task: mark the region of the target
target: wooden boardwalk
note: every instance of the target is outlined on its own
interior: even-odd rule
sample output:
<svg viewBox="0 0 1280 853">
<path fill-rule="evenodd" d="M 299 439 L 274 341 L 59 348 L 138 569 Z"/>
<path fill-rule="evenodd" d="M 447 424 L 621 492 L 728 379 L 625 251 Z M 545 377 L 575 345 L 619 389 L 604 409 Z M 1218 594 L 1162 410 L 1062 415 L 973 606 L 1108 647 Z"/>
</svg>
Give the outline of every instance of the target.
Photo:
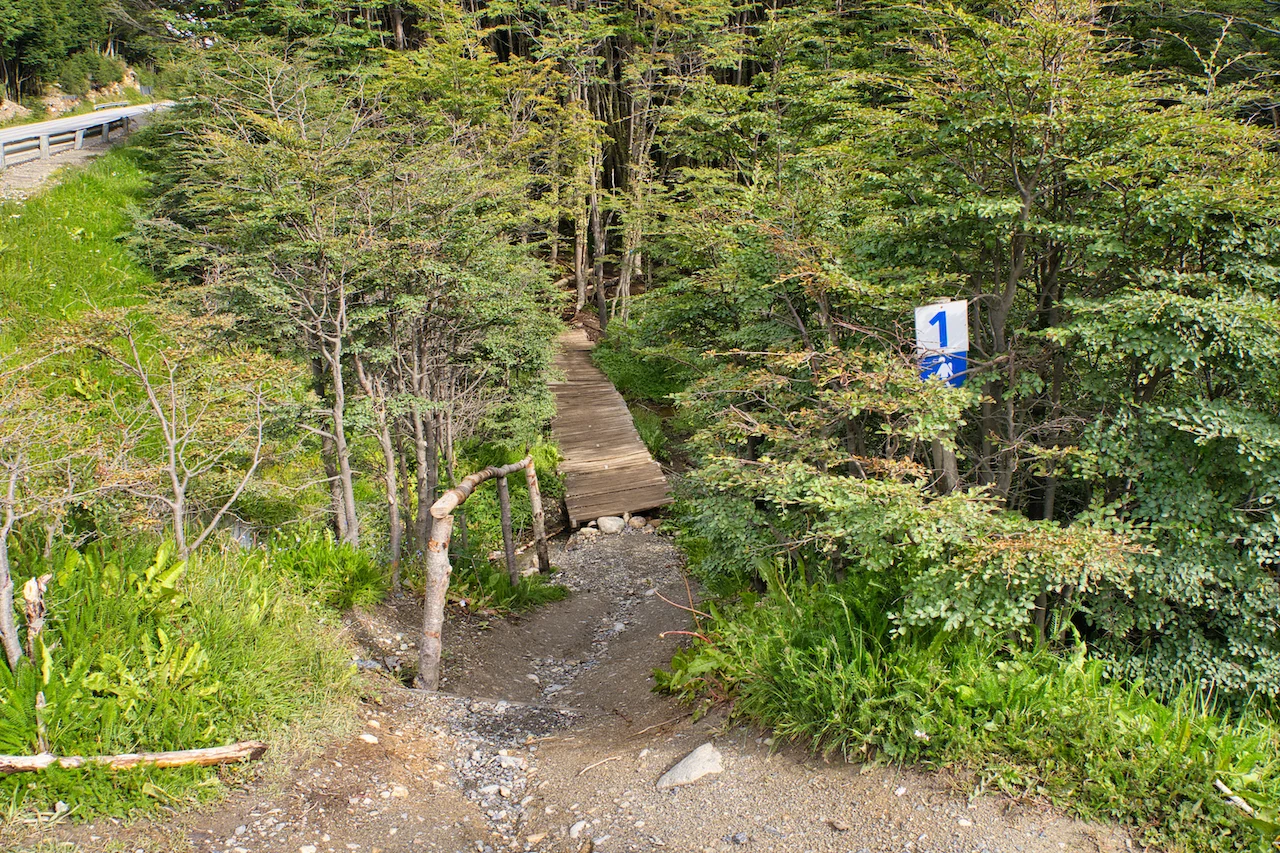
<svg viewBox="0 0 1280 853">
<path fill-rule="evenodd" d="M 578 526 L 599 517 L 634 513 L 669 504 L 672 500 L 664 474 L 641 440 L 622 396 L 589 358 L 592 345 L 583 329 L 573 329 L 562 334 L 555 366 L 565 374 L 565 382 L 551 385 L 558 411 L 551 429 L 564 457 L 560 467 L 566 478 L 566 505 L 571 526 Z"/>
</svg>

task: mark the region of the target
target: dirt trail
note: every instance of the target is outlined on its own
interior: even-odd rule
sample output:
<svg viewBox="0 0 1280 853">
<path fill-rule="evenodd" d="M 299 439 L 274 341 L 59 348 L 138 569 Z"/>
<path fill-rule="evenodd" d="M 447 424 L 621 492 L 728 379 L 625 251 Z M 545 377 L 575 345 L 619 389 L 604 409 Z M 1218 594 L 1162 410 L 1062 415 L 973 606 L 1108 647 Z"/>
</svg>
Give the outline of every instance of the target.
<svg viewBox="0 0 1280 853">
<path fill-rule="evenodd" d="M 667 662 L 679 639 L 659 634 L 689 626 L 688 614 L 663 602 L 687 600 L 679 553 L 664 536 L 632 532 L 575 539 L 552 555 L 573 595 L 526 617 L 486 624 L 482 621 L 454 622 L 446 643 L 444 695 L 430 696 L 384 682 L 362 709 L 362 730 L 293 768 L 282 781 L 258 783 L 207 812 L 124 828 L 107 822 L 58 830 L 53 834 L 79 850 L 172 850 L 235 853 L 393 853 L 397 851 L 584 853 L 611 851 L 778 851 L 848 853 L 1047 853 L 1130 849 L 1124 835 L 998 797 L 956 795 L 956 780 L 886 768 L 827 763 L 792 749 L 775 750 L 763 734 L 713 716 L 694 723 L 685 709 L 652 692 L 651 670 Z M 383 608 L 353 626 L 376 647 L 369 655 L 412 654 L 405 639 L 416 633 L 417 607 Z M 724 771 L 684 788 L 658 792 L 654 780 L 695 747 L 710 740 L 723 754 Z"/>
</svg>

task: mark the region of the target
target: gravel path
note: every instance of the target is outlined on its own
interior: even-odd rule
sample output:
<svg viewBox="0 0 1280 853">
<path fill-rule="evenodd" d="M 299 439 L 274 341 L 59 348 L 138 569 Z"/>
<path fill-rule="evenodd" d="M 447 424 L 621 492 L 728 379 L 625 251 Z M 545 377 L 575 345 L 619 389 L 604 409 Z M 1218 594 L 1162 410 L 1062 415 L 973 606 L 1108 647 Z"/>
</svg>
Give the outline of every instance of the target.
<svg viewBox="0 0 1280 853">
<path fill-rule="evenodd" d="M 522 618 L 453 620 L 446 638 L 444 694 L 434 696 L 405 689 L 387 677 L 372 675 L 359 732 L 288 769 L 282 780 L 258 782 L 208 812 L 124 827 L 108 822 L 53 830 L 73 850 L 172 850 L 211 853 L 393 853 L 398 850 L 455 853 L 606 853 L 612 851 L 786 851 L 790 853 L 1043 853 L 1132 850 L 1124 834 L 1001 797 L 969 795 L 961 778 L 820 760 L 792 748 L 777 748 L 765 733 L 729 723 L 714 714 L 695 722 L 687 710 L 652 692 L 651 671 L 668 661 L 681 637 L 660 635 L 689 627 L 687 613 L 662 601 L 688 601 L 679 553 L 665 537 L 630 530 L 618 536 L 579 534 L 552 555 L 573 595 Z M 411 654 L 419 610 L 407 602 L 353 619 L 352 627 L 374 659 Z M 658 792 L 654 781 L 696 747 L 710 741 L 722 755 L 723 771 L 685 787 Z"/>
</svg>

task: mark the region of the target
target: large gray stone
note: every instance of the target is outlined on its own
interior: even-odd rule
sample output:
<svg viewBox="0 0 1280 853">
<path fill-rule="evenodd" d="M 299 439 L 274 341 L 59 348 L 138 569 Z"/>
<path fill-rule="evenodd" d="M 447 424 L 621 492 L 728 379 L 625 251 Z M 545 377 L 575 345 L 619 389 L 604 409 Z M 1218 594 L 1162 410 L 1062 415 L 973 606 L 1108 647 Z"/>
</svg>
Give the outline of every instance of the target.
<svg viewBox="0 0 1280 853">
<path fill-rule="evenodd" d="M 626 527 L 626 523 L 621 517 L 611 516 L 608 516 L 597 519 L 597 526 L 601 533 L 608 534 L 621 534 Z"/>
<path fill-rule="evenodd" d="M 718 774 L 723 770 L 721 753 L 710 743 L 705 743 L 694 750 L 657 780 L 656 786 L 659 791 L 691 784 L 710 774 Z"/>
</svg>

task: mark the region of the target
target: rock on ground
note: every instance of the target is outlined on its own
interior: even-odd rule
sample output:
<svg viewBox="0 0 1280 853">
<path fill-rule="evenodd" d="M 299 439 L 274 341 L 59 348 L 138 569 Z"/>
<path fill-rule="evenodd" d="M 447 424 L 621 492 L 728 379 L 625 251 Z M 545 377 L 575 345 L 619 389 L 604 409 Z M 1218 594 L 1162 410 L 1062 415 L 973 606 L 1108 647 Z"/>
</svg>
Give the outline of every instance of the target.
<svg viewBox="0 0 1280 853">
<path fill-rule="evenodd" d="M 620 517 L 611 516 L 608 516 L 597 519 L 597 526 L 601 533 L 608 534 L 617 534 L 622 533 L 626 526 L 626 522 Z"/>
<path fill-rule="evenodd" d="M 708 775 L 721 773 L 723 769 L 721 753 L 710 743 L 705 743 L 694 750 L 658 779 L 655 787 L 660 791 L 691 784 Z"/>
</svg>

